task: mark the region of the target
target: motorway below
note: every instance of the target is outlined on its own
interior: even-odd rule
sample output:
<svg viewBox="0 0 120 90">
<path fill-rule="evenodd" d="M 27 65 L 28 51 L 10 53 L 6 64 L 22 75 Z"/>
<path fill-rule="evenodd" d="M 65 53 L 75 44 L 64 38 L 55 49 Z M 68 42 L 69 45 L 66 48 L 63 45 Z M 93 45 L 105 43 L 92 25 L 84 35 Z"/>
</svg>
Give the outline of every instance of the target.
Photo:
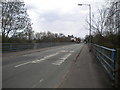
<svg viewBox="0 0 120 90">
<path fill-rule="evenodd" d="M 61 83 L 64 79 L 64 78 L 67 74 L 69 71 L 73 61 L 77 59 L 76 58 L 80 51 L 84 45 L 85 44 L 73 44 L 71 45 L 57 46 L 53 48 L 45 49 L 40 49 L 35 52 L 28 53 L 24 54 L 16 55 L 15 53 L 11 56 L 3 55 L 2 68 L 2 87 L 5 88 L 57 88 Z"/>
</svg>

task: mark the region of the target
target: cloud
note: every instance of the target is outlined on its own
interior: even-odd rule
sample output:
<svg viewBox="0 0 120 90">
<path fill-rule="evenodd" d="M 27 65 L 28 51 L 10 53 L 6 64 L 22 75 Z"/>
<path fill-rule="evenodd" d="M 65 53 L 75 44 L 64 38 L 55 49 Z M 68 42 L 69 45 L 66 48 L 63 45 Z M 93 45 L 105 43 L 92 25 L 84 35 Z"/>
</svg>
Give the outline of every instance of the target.
<svg viewBox="0 0 120 90">
<path fill-rule="evenodd" d="M 84 37 L 87 33 L 88 35 L 88 29 L 85 28 L 89 28 L 88 25 L 86 25 L 85 19 L 88 19 L 89 12 L 88 11 L 88 7 L 84 6 L 85 7 L 80 7 L 76 4 L 81 3 L 90 3 L 92 6 L 92 12 L 96 12 L 96 8 L 99 1 L 99 6 L 101 1 L 102 2 L 104 0 L 95 1 L 97 0 L 24 0 L 27 8 L 27 11 L 32 21 L 33 25 L 33 30 L 37 31 L 35 32 L 45 31 L 49 31 L 53 32 L 62 33 L 66 35 L 71 34 L 78 37 Z"/>
</svg>

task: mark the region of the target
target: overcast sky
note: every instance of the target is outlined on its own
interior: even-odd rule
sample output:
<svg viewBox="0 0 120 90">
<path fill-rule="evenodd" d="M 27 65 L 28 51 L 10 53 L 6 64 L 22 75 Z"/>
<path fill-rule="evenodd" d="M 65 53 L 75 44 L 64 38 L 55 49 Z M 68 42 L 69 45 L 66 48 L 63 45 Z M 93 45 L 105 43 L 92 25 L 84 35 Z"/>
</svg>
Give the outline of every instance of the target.
<svg viewBox="0 0 120 90">
<path fill-rule="evenodd" d="M 78 6 L 77 4 L 81 3 L 86 4 L 91 4 L 92 8 L 92 12 L 96 13 L 98 9 L 99 8 L 103 5 L 105 1 L 103 0 L 24 0 L 27 10 L 28 13 L 31 19 L 31 21 L 33 24 L 32 26 L 34 31 L 37 32 L 50 31 L 54 33 L 62 33 L 66 35 L 74 35 L 74 36 L 83 38 L 85 35 L 89 34 L 89 27 L 86 23 L 86 19 L 90 19 L 88 18 L 89 12 L 88 6 Z"/>
</svg>

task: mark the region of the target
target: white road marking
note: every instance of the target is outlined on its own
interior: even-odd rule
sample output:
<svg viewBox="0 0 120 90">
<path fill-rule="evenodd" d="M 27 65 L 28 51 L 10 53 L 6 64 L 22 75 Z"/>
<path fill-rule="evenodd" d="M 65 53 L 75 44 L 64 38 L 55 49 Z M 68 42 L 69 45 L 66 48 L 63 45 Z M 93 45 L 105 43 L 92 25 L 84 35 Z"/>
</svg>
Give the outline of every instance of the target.
<svg viewBox="0 0 120 90">
<path fill-rule="evenodd" d="M 35 60 L 30 63 L 38 63 L 42 61 L 47 60 L 43 58 L 39 60 Z"/>
<path fill-rule="evenodd" d="M 68 51 L 72 53 L 75 51 Z"/>
<path fill-rule="evenodd" d="M 38 81 L 41 83 L 44 79 L 42 79 Z"/>
<path fill-rule="evenodd" d="M 27 62 L 26 62 L 15 66 L 15 68 L 25 65 L 29 63 L 31 63 L 31 61 Z"/>
<path fill-rule="evenodd" d="M 47 59 L 56 55 L 59 54 L 58 51 L 57 53 L 49 55 L 43 58 Z"/>
<path fill-rule="evenodd" d="M 27 55 L 22 55 L 25 56 L 29 56 Z"/>
<path fill-rule="evenodd" d="M 59 54 L 59 52 L 57 52 L 53 54 L 51 54 L 41 59 L 39 59 L 27 62 L 14 66 L 16 68 L 30 63 L 35 63 L 33 64 L 38 63 L 47 59 L 49 59 L 49 58 Z M 73 51 L 61 50 L 60 52 L 68 52 L 70 53 L 66 55 L 62 58 L 59 58 L 61 59 L 52 64 L 60 65 L 70 56 L 72 52 L 75 52 Z M 25 55 L 23 56 L 27 56 L 29 55 Z"/>
<path fill-rule="evenodd" d="M 66 55 L 53 63 L 51 64 L 56 65 L 60 65 L 73 53 L 70 53 Z"/>
<path fill-rule="evenodd" d="M 62 50 L 60 52 L 72 53 L 74 52 L 74 51 Z"/>
<path fill-rule="evenodd" d="M 66 55 L 62 58 L 61 59 L 65 60 L 72 54 L 70 53 Z"/>
<path fill-rule="evenodd" d="M 60 64 L 64 61 L 62 60 L 58 60 L 53 63 L 51 64 L 58 65 L 62 65 Z"/>
<path fill-rule="evenodd" d="M 59 54 L 58 52 L 53 54 L 52 54 L 45 57 L 41 59 L 39 59 L 32 61 L 27 62 L 14 66 L 16 68 L 30 63 L 38 63 L 47 59 L 49 59 L 49 58 Z"/>
<path fill-rule="evenodd" d="M 40 79 L 38 83 L 32 86 L 32 88 L 34 88 L 42 82 L 43 82 L 44 79 Z"/>
<path fill-rule="evenodd" d="M 54 53 L 56 54 L 52 54 L 45 57 L 39 60 L 35 60 L 31 62 L 34 63 L 38 63 L 45 60 L 50 58 L 51 57 L 55 56 L 56 55 L 60 53 Z"/>
</svg>

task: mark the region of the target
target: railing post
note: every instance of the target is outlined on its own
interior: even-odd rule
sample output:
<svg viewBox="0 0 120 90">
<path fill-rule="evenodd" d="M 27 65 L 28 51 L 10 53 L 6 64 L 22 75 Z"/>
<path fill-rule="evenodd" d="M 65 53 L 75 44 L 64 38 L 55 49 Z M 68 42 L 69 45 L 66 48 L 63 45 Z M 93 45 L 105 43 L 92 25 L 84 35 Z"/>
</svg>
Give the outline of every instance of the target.
<svg viewBox="0 0 120 90">
<path fill-rule="evenodd" d="M 115 70 L 115 57 L 116 51 L 112 51 L 112 53 L 111 57 L 113 61 L 112 66 Z"/>
<path fill-rule="evenodd" d="M 116 51 L 112 51 L 111 60 L 112 58 L 113 63 L 111 65 L 115 71 L 115 57 Z M 115 72 L 112 73 L 113 78 L 112 82 L 112 86 L 115 87 Z"/>
</svg>

